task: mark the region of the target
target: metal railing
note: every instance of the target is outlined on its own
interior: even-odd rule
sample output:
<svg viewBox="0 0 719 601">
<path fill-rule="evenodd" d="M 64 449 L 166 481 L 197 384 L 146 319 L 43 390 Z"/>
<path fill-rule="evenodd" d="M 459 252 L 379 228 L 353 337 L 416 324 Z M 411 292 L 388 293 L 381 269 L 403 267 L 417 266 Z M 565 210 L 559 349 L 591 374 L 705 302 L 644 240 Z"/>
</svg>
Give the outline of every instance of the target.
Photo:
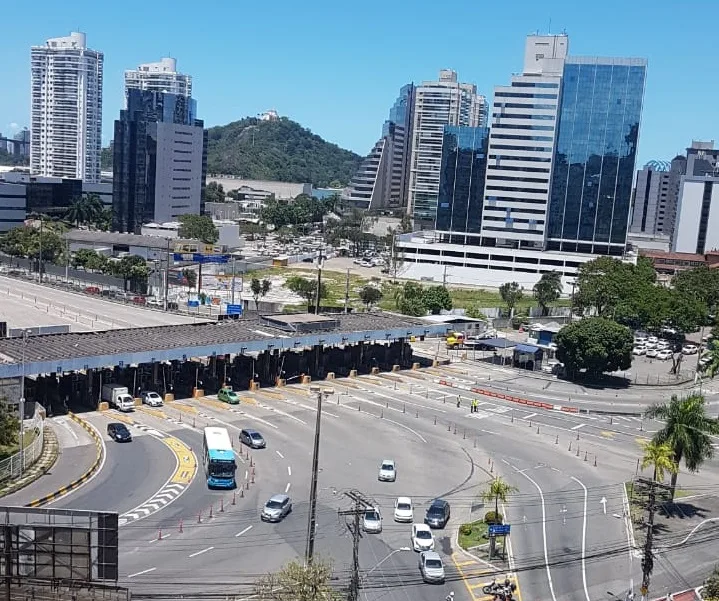
<svg viewBox="0 0 719 601">
<path fill-rule="evenodd" d="M 42 418 L 37 417 L 32 420 L 26 420 L 25 425 L 25 437 L 34 432 L 36 435 L 33 441 L 25 447 L 24 453 L 18 452 L 0 462 L 0 482 L 17 478 L 36 462 L 42 454 L 44 438 L 44 422 Z"/>
</svg>

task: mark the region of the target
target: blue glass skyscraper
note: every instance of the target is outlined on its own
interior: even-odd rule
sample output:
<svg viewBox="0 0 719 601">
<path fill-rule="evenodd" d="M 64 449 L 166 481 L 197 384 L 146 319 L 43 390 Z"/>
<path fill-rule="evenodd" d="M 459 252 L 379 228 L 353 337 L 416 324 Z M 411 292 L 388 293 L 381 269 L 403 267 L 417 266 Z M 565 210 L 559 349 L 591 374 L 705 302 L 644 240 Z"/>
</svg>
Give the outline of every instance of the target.
<svg viewBox="0 0 719 601">
<path fill-rule="evenodd" d="M 486 168 L 487 147 L 489 135 L 489 129 L 482 127 L 444 126 L 437 213 L 435 228 L 440 231 L 446 231 L 466 233 L 480 233 L 483 197 Z"/>
<path fill-rule="evenodd" d="M 646 73 L 645 59 L 609 58 L 582 58 L 568 57 L 564 65 L 550 199 L 546 247 L 550 250 L 618 255 L 624 253 L 631 203 L 631 194 Z"/>
</svg>

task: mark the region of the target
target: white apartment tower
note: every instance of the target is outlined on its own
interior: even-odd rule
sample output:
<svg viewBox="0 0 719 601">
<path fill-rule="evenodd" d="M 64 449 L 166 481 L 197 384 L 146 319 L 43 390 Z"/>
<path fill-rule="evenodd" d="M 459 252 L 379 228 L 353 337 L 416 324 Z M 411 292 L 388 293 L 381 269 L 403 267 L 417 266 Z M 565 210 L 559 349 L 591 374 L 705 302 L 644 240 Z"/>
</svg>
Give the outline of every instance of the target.
<svg viewBox="0 0 719 601">
<path fill-rule="evenodd" d="M 70 36 L 50 39 L 42 46 L 32 46 L 31 54 L 31 172 L 37 175 L 77 179 L 90 183 L 100 182 L 100 162 L 102 123 L 103 53 L 86 48 L 86 34 L 74 32 Z"/>
<path fill-rule="evenodd" d="M 568 53 L 568 37 L 564 35 L 529 35 L 526 42 L 523 74 L 512 76 L 511 85 L 495 87 L 494 102 L 492 106 L 481 232 L 482 238 L 494 240 L 493 245 L 543 249 L 549 201 L 563 70 Z"/>
<path fill-rule="evenodd" d="M 475 84 L 458 83 L 457 72 L 450 70 L 440 70 L 439 81 L 427 81 L 416 87 L 415 93 L 409 168 L 408 203 L 408 212 L 418 224 L 434 225 L 436 215 L 440 176 L 444 127 L 448 125 L 477 127 L 486 126 L 487 105 L 485 97 L 478 94 Z"/>
<path fill-rule="evenodd" d="M 177 72 L 177 62 L 175 58 L 165 57 L 158 62 L 142 64 L 135 70 L 127 70 L 124 75 L 126 99 L 128 89 L 137 89 L 168 93 L 191 98 L 192 92 L 192 80 L 191 76 Z"/>
</svg>

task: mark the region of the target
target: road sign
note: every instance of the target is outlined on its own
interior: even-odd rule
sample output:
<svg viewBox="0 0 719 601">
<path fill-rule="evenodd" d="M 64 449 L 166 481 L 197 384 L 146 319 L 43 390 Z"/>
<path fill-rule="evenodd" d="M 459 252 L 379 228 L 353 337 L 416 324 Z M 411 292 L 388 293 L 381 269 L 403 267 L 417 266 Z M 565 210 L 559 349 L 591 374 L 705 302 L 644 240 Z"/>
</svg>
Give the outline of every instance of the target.
<svg viewBox="0 0 719 601">
<path fill-rule="evenodd" d="M 510 534 L 510 524 L 503 524 L 501 525 L 490 525 L 488 534 L 491 536 L 501 536 Z"/>
<path fill-rule="evenodd" d="M 188 262 L 205 264 L 208 263 L 220 263 L 224 264 L 230 262 L 230 255 L 225 254 L 219 255 L 215 255 L 196 253 L 174 253 L 173 256 L 174 261 L 179 262 Z"/>
<path fill-rule="evenodd" d="M 227 315 L 242 315 L 242 305 L 238 304 L 228 304 L 227 307 Z"/>
</svg>

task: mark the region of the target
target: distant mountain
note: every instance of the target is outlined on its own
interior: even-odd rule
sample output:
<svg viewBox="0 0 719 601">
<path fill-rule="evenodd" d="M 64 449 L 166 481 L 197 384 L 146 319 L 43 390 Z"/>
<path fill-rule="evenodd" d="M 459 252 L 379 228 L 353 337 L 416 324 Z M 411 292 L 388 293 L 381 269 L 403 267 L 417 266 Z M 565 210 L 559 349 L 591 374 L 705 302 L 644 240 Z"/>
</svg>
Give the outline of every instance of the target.
<svg viewBox="0 0 719 601">
<path fill-rule="evenodd" d="M 316 187 L 327 187 L 332 182 L 347 186 L 363 157 L 329 142 L 293 121 L 285 117 L 267 122 L 256 118 L 246 118 L 226 125 L 209 128 L 208 173 L 229 174 L 251 179 L 312 183 Z"/>
</svg>

